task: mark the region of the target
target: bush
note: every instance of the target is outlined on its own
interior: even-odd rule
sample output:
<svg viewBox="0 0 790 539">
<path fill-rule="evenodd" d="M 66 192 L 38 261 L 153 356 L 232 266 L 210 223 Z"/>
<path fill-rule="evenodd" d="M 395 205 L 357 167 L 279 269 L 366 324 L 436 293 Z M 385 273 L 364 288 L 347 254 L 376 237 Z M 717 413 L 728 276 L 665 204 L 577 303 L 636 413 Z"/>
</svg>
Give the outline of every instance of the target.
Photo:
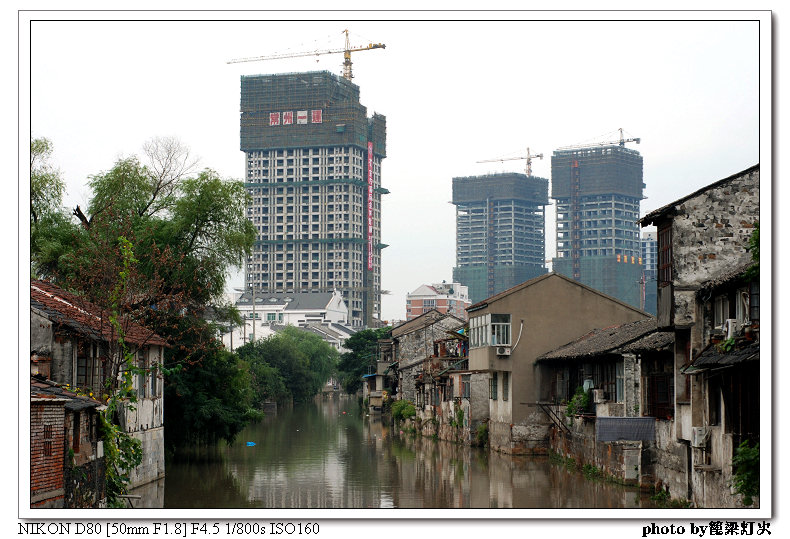
<svg viewBox="0 0 790 539">
<path fill-rule="evenodd" d="M 476 445 L 483 447 L 488 444 L 489 437 L 488 424 L 486 423 L 482 423 L 478 426 L 475 439 Z"/>
<path fill-rule="evenodd" d="M 581 386 L 577 388 L 575 393 L 568 404 L 565 412 L 567 416 L 579 415 L 587 411 L 590 401 L 589 392 L 584 391 L 583 387 Z"/>
<path fill-rule="evenodd" d="M 394 422 L 398 423 L 412 417 L 416 417 L 416 410 L 413 404 L 405 400 L 397 400 L 392 405 L 392 417 Z"/>
<path fill-rule="evenodd" d="M 759 478 L 760 474 L 759 459 L 759 442 L 754 447 L 750 447 L 748 440 L 744 440 L 735 451 L 732 462 L 734 487 L 737 493 L 743 496 L 743 504 L 750 507 L 754 502 L 753 498 L 759 494 Z"/>
</svg>

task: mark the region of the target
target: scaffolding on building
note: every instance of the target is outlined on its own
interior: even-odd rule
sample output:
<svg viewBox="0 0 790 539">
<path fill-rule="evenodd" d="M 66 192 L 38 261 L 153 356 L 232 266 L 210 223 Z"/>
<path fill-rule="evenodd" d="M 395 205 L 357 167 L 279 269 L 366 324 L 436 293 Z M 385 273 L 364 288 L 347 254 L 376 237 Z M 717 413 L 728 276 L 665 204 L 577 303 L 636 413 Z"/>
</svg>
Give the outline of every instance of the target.
<svg viewBox="0 0 790 539">
<path fill-rule="evenodd" d="M 354 145 L 366 149 L 367 141 L 373 141 L 376 156 L 386 157 L 386 121 L 384 116 L 375 113 L 368 119 L 366 107 L 359 103 L 359 86 L 327 71 L 241 76 L 241 111 L 240 150 L 247 151 L 301 147 L 324 147 Z M 290 113 L 289 123 L 284 123 L 283 113 Z M 320 111 L 320 117 L 312 118 L 312 111 Z M 306 116 L 302 122 L 298 112 L 304 112 Z"/>
</svg>

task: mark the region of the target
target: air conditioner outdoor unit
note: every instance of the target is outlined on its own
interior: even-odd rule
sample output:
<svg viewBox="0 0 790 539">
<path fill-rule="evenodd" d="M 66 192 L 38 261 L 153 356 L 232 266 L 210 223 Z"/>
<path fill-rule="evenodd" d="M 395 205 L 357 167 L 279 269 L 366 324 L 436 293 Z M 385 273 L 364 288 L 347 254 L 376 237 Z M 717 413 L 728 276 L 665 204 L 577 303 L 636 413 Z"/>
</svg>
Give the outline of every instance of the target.
<svg viewBox="0 0 790 539">
<path fill-rule="evenodd" d="M 509 356 L 511 353 L 511 349 L 510 347 L 498 346 L 496 349 L 496 354 L 500 356 Z"/>
<path fill-rule="evenodd" d="M 707 444 L 707 440 L 709 435 L 709 431 L 707 427 L 692 427 L 692 438 L 691 443 L 692 447 L 697 448 L 705 448 Z"/>
<path fill-rule="evenodd" d="M 604 395 L 604 391 L 601 389 L 593 389 L 592 391 L 593 401 L 596 405 L 597 404 L 605 402 Z"/>
</svg>

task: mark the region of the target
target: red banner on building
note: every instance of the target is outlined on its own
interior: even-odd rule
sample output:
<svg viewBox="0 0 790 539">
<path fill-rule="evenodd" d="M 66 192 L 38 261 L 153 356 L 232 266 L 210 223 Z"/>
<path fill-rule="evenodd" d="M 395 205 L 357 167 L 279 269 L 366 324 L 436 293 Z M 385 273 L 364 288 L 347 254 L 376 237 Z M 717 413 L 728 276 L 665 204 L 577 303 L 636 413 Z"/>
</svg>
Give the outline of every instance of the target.
<svg viewBox="0 0 790 539">
<path fill-rule="evenodd" d="M 308 113 L 306 109 L 302 111 L 297 111 L 297 124 L 307 124 Z"/>
<path fill-rule="evenodd" d="M 367 204 L 368 208 L 367 212 L 368 216 L 368 257 L 367 270 L 373 270 L 373 188 L 373 144 L 370 140 L 368 143 L 368 175 L 368 197 Z"/>
<path fill-rule="evenodd" d="M 322 110 L 318 109 L 320 110 L 312 110 L 311 113 L 311 123 L 322 123 Z"/>
<path fill-rule="evenodd" d="M 287 111 L 282 113 L 283 115 L 283 125 L 289 125 L 293 124 L 293 111 Z"/>
<path fill-rule="evenodd" d="M 280 113 L 278 112 L 273 112 L 275 113 L 270 113 L 270 126 L 273 126 L 280 125 Z"/>
</svg>

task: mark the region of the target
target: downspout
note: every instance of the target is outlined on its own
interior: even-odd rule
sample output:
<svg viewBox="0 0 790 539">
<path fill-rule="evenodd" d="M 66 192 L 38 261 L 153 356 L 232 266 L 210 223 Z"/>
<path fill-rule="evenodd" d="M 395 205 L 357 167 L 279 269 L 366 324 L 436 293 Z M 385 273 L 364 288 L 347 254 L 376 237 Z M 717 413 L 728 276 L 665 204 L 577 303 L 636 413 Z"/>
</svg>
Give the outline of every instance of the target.
<svg viewBox="0 0 790 539">
<path fill-rule="evenodd" d="M 514 351 L 518 345 L 523 331 L 523 319 L 521 319 L 520 322 L 520 327 L 519 334 L 517 338 L 516 342 L 511 350 L 512 351 Z"/>
</svg>

